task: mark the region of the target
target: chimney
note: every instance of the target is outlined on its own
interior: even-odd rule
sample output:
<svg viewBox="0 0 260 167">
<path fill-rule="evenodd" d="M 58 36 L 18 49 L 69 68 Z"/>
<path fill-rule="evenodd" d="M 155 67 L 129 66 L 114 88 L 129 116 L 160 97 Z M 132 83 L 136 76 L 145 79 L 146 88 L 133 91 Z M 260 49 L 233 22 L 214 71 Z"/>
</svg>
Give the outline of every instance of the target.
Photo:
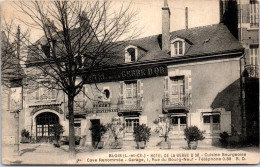
<svg viewBox="0 0 260 167">
<path fill-rule="evenodd" d="M 164 6 L 162 8 L 162 50 L 167 52 L 170 51 L 170 9 L 169 9 L 167 0 L 164 0 Z"/>
<path fill-rule="evenodd" d="M 188 29 L 188 7 L 185 7 L 185 28 Z"/>
</svg>

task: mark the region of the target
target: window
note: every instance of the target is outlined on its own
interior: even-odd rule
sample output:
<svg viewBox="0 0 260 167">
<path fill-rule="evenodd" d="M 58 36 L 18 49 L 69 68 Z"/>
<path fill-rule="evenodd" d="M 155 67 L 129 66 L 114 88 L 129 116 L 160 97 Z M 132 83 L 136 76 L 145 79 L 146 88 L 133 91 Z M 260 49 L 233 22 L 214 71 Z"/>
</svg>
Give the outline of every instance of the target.
<svg viewBox="0 0 260 167">
<path fill-rule="evenodd" d="M 259 59 L 259 49 L 258 44 L 256 45 L 250 45 L 250 54 L 249 52 L 250 58 L 250 65 L 258 65 Z"/>
<path fill-rule="evenodd" d="M 130 46 L 126 48 L 125 51 L 125 61 L 126 63 L 130 62 L 134 62 L 137 61 L 137 56 L 138 52 L 137 47 L 133 46 Z"/>
<path fill-rule="evenodd" d="M 104 97 L 105 99 L 109 99 L 110 95 L 110 91 L 107 89 L 105 89 L 103 93 L 104 95 Z"/>
<path fill-rule="evenodd" d="M 75 120 L 74 123 L 74 130 L 75 136 L 81 136 L 81 121 L 79 120 Z"/>
<path fill-rule="evenodd" d="M 125 82 L 126 88 L 126 98 L 136 98 L 137 96 L 137 81 L 127 81 Z"/>
<path fill-rule="evenodd" d="M 139 118 L 127 118 L 125 119 L 126 127 L 126 133 L 133 133 L 134 132 L 134 128 L 138 126 L 139 124 Z"/>
<path fill-rule="evenodd" d="M 182 115 L 174 115 L 173 114 L 172 119 L 173 133 L 176 134 L 183 134 L 184 129 L 185 129 L 187 124 L 187 120 L 185 119 L 187 119 L 185 114 Z"/>
<path fill-rule="evenodd" d="M 179 55 L 183 55 L 184 53 L 184 45 L 183 41 L 177 41 L 172 44 L 172 49 L 171 49 L 173 53 L 172 55 L 174 56 Z"/>
<path fill-rule="evenodd" d="M 250 0 L 250 23 L 251 27 L 258 27 L 259 23 L 258 17 L 259 15 L 259 2 L 255 0 Z"/>
<path fill-rule="evenodd" d="M 171 99 L 169 99 L 171 103 L 176 103 L 183 102 L 185 92 L 184 91 L 184 76 L 177 76 L 179 77 L 174 77 L 170 78 L 170 91 L 169 98 Z"/>
<path fill-rule="evenodd" d="M 204 131 L 205 129 L 207 133 L 219 133 L 220 131 L 220 114 L 218 113 L 213 113 L 215 114 L 208 113 L 210 114 L 203 114 L 203 119 Z"/>
<path fill-rule="evenodd" d="M 41 46 L 42 50 L 47 58 L 50 58 L 50 46 L 46 45 L 42 45 L 44 46 Z"/>
<path fill-rule="evenodd" d="M 54 83 L 51 83 L 47 81 L 45 82 L 41 82 L 41 84 L 39 90 L 39 94 L 40 100 L 51 100 L 56 98 L 56 91 Z"/>
</svg>

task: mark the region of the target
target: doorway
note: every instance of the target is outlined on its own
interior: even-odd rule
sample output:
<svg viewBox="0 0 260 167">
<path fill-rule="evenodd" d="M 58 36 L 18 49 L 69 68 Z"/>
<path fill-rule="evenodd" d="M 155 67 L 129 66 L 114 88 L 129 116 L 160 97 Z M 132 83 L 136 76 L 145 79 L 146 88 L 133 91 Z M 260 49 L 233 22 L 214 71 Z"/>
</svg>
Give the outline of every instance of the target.
<svg viewBox="0 0 260 167">
<path fill-rule="evenodd" d="M 91 131 L 92 141 L 92 145 L 95 149 L 96 148 L 101 139 L 101 136 L 99 128 L 100 126 L 100 119 L 94 119 L 90 120 L 91 122 Z"/>
<path fill-rule="evenodd" d="M 45 112 L 40 114 L 36 117 L 36 141 L 39 142 L 48 142 L 53 140 L 54 139 L 54 135 L 51 133 L 50 132 L 50 128 L 55 124 L 59 123 L 59 118 L 56 114 L 49 112 Z"/>
</svg>

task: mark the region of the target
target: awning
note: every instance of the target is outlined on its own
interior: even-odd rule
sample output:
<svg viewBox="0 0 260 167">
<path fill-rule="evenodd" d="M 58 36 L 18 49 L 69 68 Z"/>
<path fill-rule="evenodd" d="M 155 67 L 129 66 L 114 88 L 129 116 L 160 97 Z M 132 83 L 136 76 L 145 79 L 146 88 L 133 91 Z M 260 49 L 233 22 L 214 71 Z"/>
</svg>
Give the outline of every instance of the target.
<svg viewBox="0 0 260 167">
<path fill-rule="evenodd" d="M 175 113 L 188 113 L 189 111 L 189 109 L 185 107 L 176 108 L 176 107 L 173 108 L 171 107 L 167 108 L 163 108 L 163 112 L 166 113 L 170 113 L 168 114 Z"/>
<path fill-rule="evenodd" d="M 220 115 L 220 112 L 202 112 L 202 115 L 205 116 L 218 115 Z"/>
</svg>

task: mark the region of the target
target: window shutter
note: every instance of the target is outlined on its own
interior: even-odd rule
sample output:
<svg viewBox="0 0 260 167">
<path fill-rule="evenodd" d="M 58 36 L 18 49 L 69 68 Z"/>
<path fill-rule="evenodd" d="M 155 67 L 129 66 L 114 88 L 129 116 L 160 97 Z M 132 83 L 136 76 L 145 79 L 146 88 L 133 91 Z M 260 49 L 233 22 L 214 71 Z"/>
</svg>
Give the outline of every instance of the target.
<svg viewBox="0 0 260 167">
<path fill-rule="evenodd" d="M 39 100 L 40 92 L 40 88 L 39 83 L 36 83 L 35 88 L 35 96 L 36 100 Z"/>
<path fill-rule="evenodd" d="M 137 80 L 137 97 L 140 98 L 141 96 L 141 80 Z"/>
<path fill-rule="evenodd" d="M 167 77 L 169 76 L 165 77 L 164 86 L 165 94 L 164 95 L 166 99 L 169 95 L 169 77 Z"/>
<path fill-rule="evenodd" d="M 189 83 L 188 76 L 185 76 L 184 82 L 185 86 L 184 85 L 185 89 L 184 87 L 185 91 L 185 94 L 188 95 L 189 93 Z"/>
<path fill-rule="evenodd" d="M 56 99 L 57 97 L 56 98 L 57 94 L 57 92 L 56 88 L 57 90 L 55 83 L 53 83 L 52 86 L 52 99 Z"/>
<path fill-rule="evenodd" d="M 231 112 L 229 111 L 224 111 L 226 112 L 222 112 L 220 116 L 220 128 L 221 132 L 225 131 L 229 133 L 230 135 L 231 131 Z"/>
<path fill-rule="evenodd" d="M 147 126 L 147 116 L 140 116 L 139 119 L 139 124 L 141 125 L 142 124 L 146 124 Z"/>
<path fill-rule="evenodd" d="M 120 81 L 120 99 L 123 99 L 124 95 L 124 81 Z"/>
</svg>

